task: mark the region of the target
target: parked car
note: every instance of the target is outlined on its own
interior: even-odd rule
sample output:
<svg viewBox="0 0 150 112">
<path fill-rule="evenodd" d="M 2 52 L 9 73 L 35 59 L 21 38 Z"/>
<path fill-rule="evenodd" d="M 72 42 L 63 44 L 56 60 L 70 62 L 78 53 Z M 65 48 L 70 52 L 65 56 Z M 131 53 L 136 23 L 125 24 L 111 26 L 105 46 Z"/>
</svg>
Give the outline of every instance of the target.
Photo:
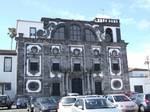
<svg viewBox="0 0 150 112">
<path fill-rule="evenodd" d="M 68 93 L 67 96 L 78 96 L 80 94 L 78 93 Z"/>
<path fill-rule="evenodd" d="M 128 91 L 124 92 L 124 94 L 130 98 L 131 100 L 132 98 L 132 97 L 136 95 L 137 93 L 138 95 L 138 92 Z"/>
<path fill-rule="evenodd" d="M 39 97 L 38 99 L 37 97 L 34 103 L 34 112 L 56 112 L 57 110 L 57 106 L 56 102 L 55 102 L 51 99 L 48 97 Z"/>
<path fill-rule="evenodd" d="M 51 100 L 52 99 L 58 104 L 61 98 L 61 96 L 50 96 Z"/>
<path fill-rule="evenodd" d="M 136 103 L 132 101 L 129 97 L 123 94 L 111 94 L 107 95 L 104 97 L 108 99 L 106 100 L 108 100 L 114 104 L 114 106 L 115 106 L 122 112 L 138 112 L 138 107 Z"/>
<path fill-rule="evenodd" d="M 29 99 L 25 97 L 21 97 L 17 99 L 16 103 L 16 107 L 17 109 L 22 108 L 27 108 L 28 101 Z"/>
<path fill-rule="evenodd" d="M 0 107 L 8 107 L 8 109 L 12 109 L 11 108 L 13 104 L 13 101 L 11 101 L 10 97 L 7 95 L 0 95 Z"/>
<path fill-rule="evenodd" d="M 138 105 L 139 107 L 139 111 L 141 112 L 150 111 L 150 93 L 148 94 L 141 93 L 137 94 L 134 100 Z"/>
<path fill-rule="evenodd" d="M 119 111 L 116 107 L 111 104 L 113 103 L 111 103 L 104 98 L 103 97 L 99 97 L 95 96 L 97 97 L 91 96 L 93 97 L 86 97 L 88 96 L 84 97 L 77 98 L 76 102 L 72 105 L 74 106 L 71 106 L 71 112 L 119 112 Z"/>
<path fill-rule="evenodd" d="M 136 103 L 137 97 L 139 93 L 135 94 L 134 94 L 129 98 Z"/>
<path fill-rule="evenodd" d="M 58 105 L 58 110 L 56 111 L 61 112 L 70 112 L 70 107 L 74 104 L 76 100 L 76 96 L 64 96 L 66 97 L 62 97 Z"/>
</svg>

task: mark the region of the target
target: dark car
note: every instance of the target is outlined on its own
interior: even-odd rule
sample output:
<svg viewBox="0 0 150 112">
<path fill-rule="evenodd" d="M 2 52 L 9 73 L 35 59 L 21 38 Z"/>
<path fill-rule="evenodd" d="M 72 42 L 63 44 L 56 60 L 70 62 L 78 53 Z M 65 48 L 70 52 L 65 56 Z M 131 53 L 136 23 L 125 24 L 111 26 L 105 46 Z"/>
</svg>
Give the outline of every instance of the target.
<svg viewBox="0 0 150 112">
<path fill-rule="evenodd" d="M 58 104 L 60 100 L 62 97 L 60 96 L 52 96 L 49 98 L 53 100 Z"/>
<path fill-rule="evenodd" d="M 27 108 L 27 104 L 29 99 L 25 97 L 20 97 L 22 98 L 18 98 L 16 102 L 16 107 L 17 109 L 22 108 Z"/>
<path fill-rule="evenodd" d="M 56 112 L 57 110 L 57 103 L 53 100 L 48 97 L 39 97 L 41 98 L 36 98 L 36 100 L 34 104 L 34 112 Z"/>
<path fill-rule="evenodd" d="M 139 108 L 139 111 L 141 112 L 150 111 L 150 93 L 148 94 L 140 93 L 135 95 L 137 96 L 134 98 L 134 101 L 138 104 Z"/>
<path fill-rule="evenodd" d="M 11 109 L 12 104 L 13 106 L 13 101 L 10 100 L 9 96 L 5 95 L 0 95 L 0 107 L 8 107 L 8 109 Z"/>
</svg>

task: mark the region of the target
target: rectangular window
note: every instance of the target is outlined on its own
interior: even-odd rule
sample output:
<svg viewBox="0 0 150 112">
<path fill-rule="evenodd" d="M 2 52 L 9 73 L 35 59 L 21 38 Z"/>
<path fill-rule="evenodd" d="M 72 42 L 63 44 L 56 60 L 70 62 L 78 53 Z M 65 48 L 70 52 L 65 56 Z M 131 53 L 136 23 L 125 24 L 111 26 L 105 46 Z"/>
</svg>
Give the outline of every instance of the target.
<svg viewBox="0 0 150 112">
<path fill-rule="evenodd" d="M 30 71 L 39 71 L 39 66 L 38 62 L 30 62 Z"/>
<path fill-rule="evenodd" d="M 119 64 L 117 63 L 113 63 L 113 70 L 114 70 L 118 71 L 119 69 Z"/>
<path fill-rule="evenodd" d="M 12 57 L 5 57 L 4 60 L 4 72 L 12 72 Z"/>
<path fill-rule="evenodd" d="M 113 59 L 112 62 L 112 70 L 117 71 L 121 70 L 120 69 L 119 63 L 119 59 Z"/>
<path fill-rule="evenodd" d="M 94 71 L 100 71 L 101 70 L 100 65 L 101 64 L 95 63 L 94 66 Z"/>
<path fill-rule="evenodd" d="M 36 36 L 36 28 L 34 27 L 30 27 L 30 36 L 31 38 L 35 38 Z"/>
<path fill-rule="evenodd" d="M 59 63 L 53 63 L 52 68 L 53 71 L 59 71 L 60 69 Z"/>
<path fill-rule="evenodd" d="M 11 83 L 5 83 L 5 89 L 6 91 L 10 91 L 11 89 Z"/>
<path fill-rule="evenodd" d="M 80 63 L 75 63 L 74 66 L 73 71 L 81 71 L 81 67 Z"/>
<path fill-rule="evenodd" d="M 134 88 L 135 92 L 143 93 L 143 86 L 141 85 L 135 85 Z"/>
</svg>

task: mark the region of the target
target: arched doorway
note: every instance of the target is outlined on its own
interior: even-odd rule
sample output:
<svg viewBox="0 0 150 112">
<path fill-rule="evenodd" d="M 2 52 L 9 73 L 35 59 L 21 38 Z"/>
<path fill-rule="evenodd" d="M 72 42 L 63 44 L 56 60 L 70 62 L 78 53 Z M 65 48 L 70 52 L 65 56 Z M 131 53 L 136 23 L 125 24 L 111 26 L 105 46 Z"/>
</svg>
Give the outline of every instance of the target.
<svg viewBox="0 0 150 112">
<path fill-rule="evenodd" d="M 79 95 L 82 95 L 82 80 L 79 78 L 73 78 L 72 81 L 72 92 L 75 93 L 79 93 Z"/>
</svg>

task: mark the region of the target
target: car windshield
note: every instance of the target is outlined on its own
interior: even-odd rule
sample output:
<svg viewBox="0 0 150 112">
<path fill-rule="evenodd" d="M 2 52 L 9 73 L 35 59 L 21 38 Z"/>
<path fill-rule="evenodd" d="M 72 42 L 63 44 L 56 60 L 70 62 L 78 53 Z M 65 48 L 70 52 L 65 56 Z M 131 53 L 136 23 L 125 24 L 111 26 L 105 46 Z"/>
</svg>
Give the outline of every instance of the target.
<svg viewBox="0 0 150 112">
<path fill-rule="evenodd" d="M 38 98 L 40 99 L 36 99 L 43 104 L 51 104 L 56 103 L 54 101 L 49 99 L 50 98 Z"/>
<path fill-rule="evenodd" d="M 64 104 L 68 104 L 73 103 L 76 101 L 76 98 L 63 98 L 61 102 Z"/>
<path fill-rule="evenodd" d="M 59 102 L 61 98 L 60 96 L 52 96 L 49 98 L 55 101 L 53 102 L 59 103 Z"/>
<path fill-rule="evenodd" d="M 123 95 L 117 95 L 119 96 L 114 96 L 114 100 L 117 102 L 120 102 L 129 101 L 131 100 L 127 97 Z"/>
<path fill-rule="evenodd" d="M 147 94 L 146 97 L 147 100 L 150 100 L 150 94 Z"/>
<path fill-rule="evenodd" d="M 19 97 L 18 102 L 28 102 L 28 99 L 26 98 L 20 98 Z"/>
<path fill-rule="evenodd" d="M 86 109 L 97 109 L 108 108 L 112 108 L 115 107 L 111 105 L 110 102 L 109 102 L 105 99 L 86 99 L 85 101 Z"/>
<path fill-rule="evenodd" d="M 0 96 L 0 101 L 5 100 L 7 100 L 7 96 Z"/>
</svg>

